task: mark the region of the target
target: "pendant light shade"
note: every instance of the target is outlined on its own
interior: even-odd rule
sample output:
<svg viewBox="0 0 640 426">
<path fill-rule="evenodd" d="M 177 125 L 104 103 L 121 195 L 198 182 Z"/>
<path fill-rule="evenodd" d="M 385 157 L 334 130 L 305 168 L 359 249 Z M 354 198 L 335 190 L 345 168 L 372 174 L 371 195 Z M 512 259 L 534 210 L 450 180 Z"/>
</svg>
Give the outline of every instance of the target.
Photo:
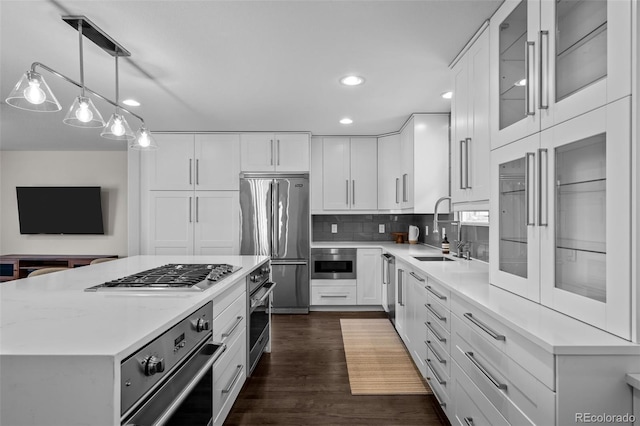
<svg viewBox="0 0 640 426">
<path fill-rule="evenodd" d="M 61 106 L 53 94 L 42 76 L 38 73 L 34 71 L 27 71 L 16 85 L 13 90 L 6 99 L 6 103 L 14 107 L 26 110 L 40 112 L 56 112 L 61 110 Z"/>
<path fill-rule="evenodd" d="M 64 123 L 72 126 L 86 128 L 100 128 L 105 126 L 105 123 L 100 113 L 89 98 L 82 96 L 78 96 L 75 100 L 68 112 L 63 120 Z"/>
<path fill-rule="evenodd" d="M 105 138 L 116 140 L 131 140 L 135 138 L 135 135 L 127 122 L 124 117 L 116 112 L 112 114 L 110 118 L 100 135 Z"/>
<path fill-rule="evenodd" d="M 154 150 L 158 148 L 156 143 L 150 131 L 143 125 L 136 133 L 135 138 L 129 143 L 129 148 L 137 150 Z"/>
</svg>

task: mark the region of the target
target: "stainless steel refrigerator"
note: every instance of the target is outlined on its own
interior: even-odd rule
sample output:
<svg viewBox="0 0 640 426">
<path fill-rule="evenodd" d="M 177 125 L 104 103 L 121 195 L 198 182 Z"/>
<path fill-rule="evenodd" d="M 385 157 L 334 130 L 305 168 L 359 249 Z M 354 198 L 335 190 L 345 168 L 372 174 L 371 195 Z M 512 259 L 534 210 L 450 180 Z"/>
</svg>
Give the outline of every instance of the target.
<svg viewBox="0 0 640 426">
<path fill-rule="evenodd" d="M 240 254 L 245 255 L 266 255 L 271 257 L 272 277 L 277 284 L 273 293 L 273 301 L 274 313 L 309 313 L 309 256 L 310 250 L 309 219 L 309 183 L 308 174 L 280 174 L 242 173 L 240 176 L 241 238 Z"/>
</svg>

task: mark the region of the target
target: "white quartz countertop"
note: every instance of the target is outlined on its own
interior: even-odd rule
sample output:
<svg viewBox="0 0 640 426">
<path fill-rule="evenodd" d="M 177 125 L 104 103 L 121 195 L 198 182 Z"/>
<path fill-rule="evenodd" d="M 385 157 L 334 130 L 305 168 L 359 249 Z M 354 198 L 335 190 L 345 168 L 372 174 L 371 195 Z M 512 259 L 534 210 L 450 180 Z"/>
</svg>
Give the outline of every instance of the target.
<svg viewBox="0 0 640 426">
<path fill-rule="evenodd" d="M 245 285 L 245 278 L 255 267 L 269 260 L 264 256 L 135 256 L 50 274 L 0 283 L 0 355 L 100 355 L 120 358 L 128 355 L 225 290 L 234 285 Z M 240 266 L 240 270 L 204 291 L 178 291 L 164 292 L 122 291 L 84 292 L 86 288 L 128 275 L 170 263 L 224 263 Z"/>
<path fill-rule="evenodd" d="M 396 244 L 392 242 L 312 242 L 311 248 L 380 248 L 384 251 L 394 255 L 399 260 L 449 288 L 452 292 L 479 309 L 492 316 L 500 319 L 504 324 L 537 344 L 549 352 L 556 354 L 594 355 L 601 354 L 613 354 L 640 355 L 640 345 L 632 343 L 541 305 L 489 284 L 489 264 L 476 260 L 469 261 L 446 255 L 455 261 L 425 262 L 417 260 L 413 256 L 442 256 L 441 250 L 422 244 Z"/>
</svg>

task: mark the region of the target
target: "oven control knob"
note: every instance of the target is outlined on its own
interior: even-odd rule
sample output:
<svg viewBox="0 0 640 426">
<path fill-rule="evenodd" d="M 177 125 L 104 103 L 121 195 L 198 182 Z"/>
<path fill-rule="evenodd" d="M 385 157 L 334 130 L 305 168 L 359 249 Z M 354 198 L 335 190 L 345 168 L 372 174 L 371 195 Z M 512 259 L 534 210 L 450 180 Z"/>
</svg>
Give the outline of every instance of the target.
<svg viewBox="0 0 640 426">
<path fill-rule="evenodd" d="M 260 280 L 260 276 L 258 275 L 254 275 L 250 277 L 250 280 L 253 282 L 258 282 Z"/>
<path fill-rule="evenodd" d="M 164 372 L 165 368 L 164 360 L 163 358 L 159 358 L 155 356 L 148 356 L 146 360 L 144 369 L 145 375 L 150 376 L 155 375 L 153 374 Z"/>
<path fill-rule="evenodd" d="M 202 318 L 199 318 L 196 323 L 196 330 L 197 332 L 201 332 L 207 330 L 209 330 L 210 326 L 209 321 Z"/>
<path fill-rule="evenodd" d="M 267 274 L 271 271 L 270 270 L 269 266 L 265 266 L 261 268 L 261 271 L 263 274 Z"/>
</svg>

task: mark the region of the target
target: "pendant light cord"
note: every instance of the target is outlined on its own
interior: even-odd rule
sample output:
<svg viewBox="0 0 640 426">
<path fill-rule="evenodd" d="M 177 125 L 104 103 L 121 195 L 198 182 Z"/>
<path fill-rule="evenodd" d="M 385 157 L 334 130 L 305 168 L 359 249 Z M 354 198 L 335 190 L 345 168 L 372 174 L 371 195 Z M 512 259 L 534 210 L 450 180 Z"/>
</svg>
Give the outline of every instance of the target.
<svg viewBox="0 0 640 426">
<path fill-rule="evenodd" d="M 82 97 L 85 97 L 84 80 L 83 56 L 83 37 L 82 26 L 82 22 L 81 19 L 78 23 L 79 43 L 79 51 L 80 65 L 81 93 Z"/>
<path fill-rule="evenodd" d="M 116 113 L 118 113 L 119 93 L 119 81 L 118 60 L 118 54 L 116 51 L 115 60 L 115 85 L 116 89 L 115 96 L 116 109 Z"/>
</svg>

